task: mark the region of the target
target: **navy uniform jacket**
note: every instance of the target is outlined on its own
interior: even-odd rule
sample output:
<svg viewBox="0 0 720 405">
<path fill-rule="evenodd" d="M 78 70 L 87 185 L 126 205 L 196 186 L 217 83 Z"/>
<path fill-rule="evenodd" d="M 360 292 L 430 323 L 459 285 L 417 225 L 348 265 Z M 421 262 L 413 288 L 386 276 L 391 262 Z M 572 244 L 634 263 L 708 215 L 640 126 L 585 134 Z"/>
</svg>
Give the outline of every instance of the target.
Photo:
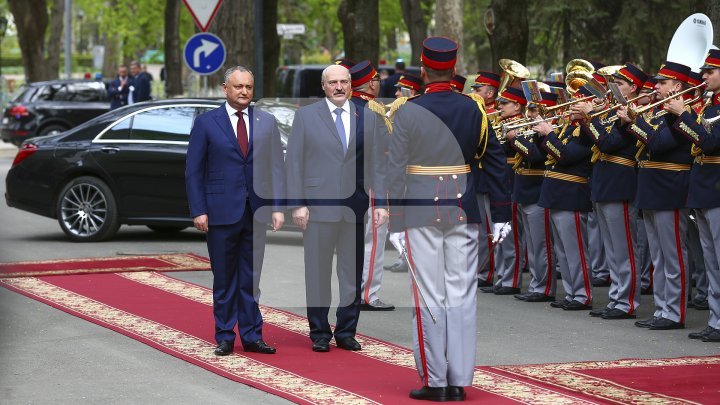
<svg viewBox="0 0 720 405">
<path fill-rule="evenodd" d="M 637 187 L 637 175 L 635 157 L 638 149 L 636 145 L 637 141 L 634 137 L 626 132 L 625 126 L 620 126 L 621 120 L 617 121 L 613 124 L 603 124 L 600 120 L 609 118 L 613 115 L 594 117 L 590 122 L 583 123 L 581 127 L 586 136 L 590 138 L 595 144 L 593 158 L 597 155 L 597 159 L 594 163 L 591 178 L 591 193 L 592 201 L 597 202 L 626 201 L 634 201 Z"/>
<path fill-rule="evenodd" d="M 536 204 L 539 200 L 541 188 L 544 179 L 543 172 L 545 168 L 546 154 L 541 151 L 538 145 L 540 142 L 539 135 L 536 134 L 532 137 L 516 137 L 508 144 L 516 151 L 519 156 L 520 162 L 517 166 L 514 181 L 513 193 L 512 197 L 513 201 L 519 204 Z"/>
<path fill-rule="evenodd" d="M 699 209 L 720 207 L 720 164 L 717 164 L 720 160 L 720 122 L 716 122 L 709 131 L 702 125 L 688 112 L 684 112 L 675 123 L 674 129 L 686 136 L 696 147 L 697 152 L 702 151 L 702 155 L 698 155 L 695 162 L 692 166 L 690 173 L 689 187 L 687 204 L 688 208 L 699 208 Z M 704 110 L 703 118 L 716 118 L 720 113 L 720 94 L 715 94 L 711 105 Z M 706 157 L 711 157 L 716 163 L 701 162 Z"/>
<path fill-rule="evenodd" d="M 495 223 L 509 222 L 511 219 L 511 203 L 512 183 L 508 183 L 508 178 L 512 173 L 507 164 L 507 159 L 506 152 L 503 148 L 493 130 L 490 126 L 487 145 L 484 153 L 480 160 L 476 159 L 472 165 L 476 194 L 488 194 L 490 206 L 490 213 L 491 221 Z"/>
<path fill-rule="evenodd" d="M 652 163 L 658 162 L 669 164 L 689 165 L 692 161 L 690 141 L 677 131 L 670 129 L 677 119 L 671 113 L 667 115 L 648 120 L 643 116 L 638 117 L 635 122 L 629 125 L 628 131 L 632 134 L 646 146 L 648 161 Z M 638 172 L 638 183 L 636 197 L 636 205 L 639 209 L 666 210 L 680 209 L 686 207 L 689 178 L 689 170 L 670 170 L 642 167 L 643 160 Z M 657 114 L 656 109 L 649 114 Z"/>
<path fill-rule="evenodd" d="M 542 207 L 558 210 L 590 212 L 592 208 L 590 198 L 590 187 L 588 182 L 591 172 L 592 141 L 586 136 L 584 136 L 577 125 L 566 125 L 559 134 L 554 131 L 549 133 L 542 145 L 548 153 L 548 163 L 546 167 L 547 172 L 558 173 L 562 175 L 568 175 L 577 180 L 585 179 L 585 182 L 569 181 L 546 176 L 542 185 L 540 197 L 538 204 Z"/>
<path fill-rule="evenodd" d="M 365 159 L 358 161 L 358 172 L 363 171 L 365 182 L 364 189 L 373 191 L 373 205 L 377 207 L 383 207 L 387 205 L 387 193 L 384 180 L 387 164 L 386 157 L 391 127 L 390 122 L 384 115 L 384 106 L 373 100 L 374 96 L 364 93 L 354 91 L 350 101 L 355 105 L 357 113 L 356 120 L 357 124 L 356 131 L 363 134 L 362 139 L 372 139 L 374 142 L 363 142 Z"/>
<path fill-rule="evenodd" d="M 386 182 L 390 198 L 390 228 L 397 231 L 412 227 L 455 225 L 466 223 L 480 223 L 481 219 L 476 197 L 474 172 L 442 175 L 423 175 L 406 173 L 408 166 L 436 167 L 441 166 L 466 167 L 476 163 L 475 157 L 487 142 L 487 147 L 481 161 L 485 162 L 489 154 L 496 153 L 495 158 L 505 166 L 505 158 L 488 120 L 475 101 L 468 96 L 452 92 L 448 86 L 446 91 L 429 92 L 407 100 L 394 114 L 392 135 L 390 137 L 388 167 Z M 490 183 L 502 185 L 502 172 L 495 173 Z M 482 125 L 487 125 L 487 135 L 481 140 Z M 508 205 L 507 219 L 510 218 Z"/>
</svg>

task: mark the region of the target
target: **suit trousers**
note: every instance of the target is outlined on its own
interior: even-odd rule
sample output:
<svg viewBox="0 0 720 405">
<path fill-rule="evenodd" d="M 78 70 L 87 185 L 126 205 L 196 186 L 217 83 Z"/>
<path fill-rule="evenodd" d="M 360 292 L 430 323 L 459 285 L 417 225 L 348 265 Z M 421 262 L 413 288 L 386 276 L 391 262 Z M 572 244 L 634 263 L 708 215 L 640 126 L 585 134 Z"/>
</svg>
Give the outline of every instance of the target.
<svg viewBox="0 0 720 405">
<path fill-rule="evenodd" d="M 554 250 L 562 277 L 562 282 L 565 293 L 565 299 L 569 301 L 578 301 L 586 305 L 590 305 L 592 301 L 592 289 L 587 254 L 587 214 L 579 211 L 570 211 L 550 209 L 550 216 L 554 239 Z"/>
<path fill-rule="evenodd" d="M 361 289 L 362 293 L 361 301 L 368 304 L 378 299 L 378 292 L 381 286 L 383 275 L 383 270 L 386 238 L 388 233 L 388 221 L 378 226 L 375 225 L 372 215 L 368 215 L 368 220 L 366 221 L 364 239 L 364 253 L 362 283 Z"/>
<path fill-rule="evenodd" d="M 676 322 L 684 323 L 685 319 L 688 277 L 686 244 L 684 235 L 687 235 L 687 211 L 683 208 L 673 210 L 644 210 L 644 218 L 654 269 L 653 283 L 654 303 L 655 307 L 654 316 L 669 319 Z"/>
<path fill-rule="evenodd" d="M 495 270 L 494 248 L 492 244 L 492 220 L 490 212 L 489 194 L 477 194 L 477 198 L 481 219 L 481 230 L 479 234 L 478 257 L 478 280 L 490 283 L 492 283 Z"/>
<path fill-rule="evenodd" d="M 439 227 L 428 226 L 407 229 L 406 238 L 410 260 L 415 271 L 419 286 L 412 281 L 415 307 L 413 313 L 414 335 L 414 353 L 417 368 L 424 385 L 432 387 L 455 386 L 471 386 L 473 380 L 477 334 L 476 317 L 477 304 L 476 277 L 479 224 L 460 225 Z M 418 288 L 422 289 L 427 305 L 422 301 Z M 432 321 L 427 306 L 431 309 L 436 321 Z"/>
<path fill-rule="evenodd" d="M 607 254 L 612 254 L 612 252 L 607 252 L 604 247 L 603 236 L 601 233 L 596 212 L 593 211 L 587 214 L 587 238 L 589 262 L 592 270 L 592 278 L 596 278 L 605 280 L 609 279 L 610 275 Z"/>
<path fill-rule="evenodd" d="M 360 291 L 363 261 L 363 222 L 316 222 L 310 221 L 303 235 L 307 310 L 311 340 L 315 341 L 320 338 L 332 338 L 341 339 L 355 336 L 360 310 Z M 336 313 L 336 325 L 334 333 L 331 329 L 328 317 L 332 296 L 331 287 L 332 265 L 336 252 L 336 269 L 339 286 L 339 301 Z"/>
<path fill-rule="evenodd" d="M 720 329 L 720 207 L 705 209 L 696 209 L 696 215 L 705 263 L 709 285 L 708 292 L 708 301 L 710 309 L 710 314 L 708 325 L 716 329 Z"/>
<path fill-rule="evenodd" d="M 215 338 L 217 342 L 226 341 L 234 341 L 236 336 L 234 329 L 236 324 L 243 345 L 262 339 L 262 318 L 258 305 L 260 293 L 259 284 L 264 254 L 266 235 L 266 225 L 254 220 L 249 203 L 247 203 L 242 218 L 236 223 L 229 225 L 210 225 L 207 235 L 207 243 L 213 276 L 213 311 L 215 322 Z"/>
<path fill-rule="evenodd" d="M 605 252 L 611 252 L 605 259 L 610 272 L 611 284 L 609 290 L 609 297 L 608 308 L 614 308 L 619 309 L 629 314 L 634 314 L 640 303 L 640 273 L 637 268 L 637 263 L 634 252 L 637 231 L 636 227 L 637 209 L 624 200 L 617 202 L 598 202 L 594 204 L 595 213 L 600 230 Z"/>
<path fill-rule="evenodd" d="M 520 222 L 523 230 L 523 234 L 528 253 L 528 265 L 531 278 L 529 283 L 528 290 L 529 293 L 541 293 L 548 296 L 554 296 L 556 288 L 554 273 L 554 263 L 552 247 L 552 238 L 550 224 L 549 210 L 534 204 L 518 204 L 518 210 Z"/>
<path fill-rule="evenodd" d="M 495 269 L 498 277 L 495 286 L 517 288 L 521 288 L 522 284 L 522 265 L 525 249 L 525 242 L 523 238 L 523 228 L 519 220 L 518 204 L 513 202 L 512 207 L 511 232 L 500 244 L 495 246 L 494 252 L 495 262 Z"/>
</svg>

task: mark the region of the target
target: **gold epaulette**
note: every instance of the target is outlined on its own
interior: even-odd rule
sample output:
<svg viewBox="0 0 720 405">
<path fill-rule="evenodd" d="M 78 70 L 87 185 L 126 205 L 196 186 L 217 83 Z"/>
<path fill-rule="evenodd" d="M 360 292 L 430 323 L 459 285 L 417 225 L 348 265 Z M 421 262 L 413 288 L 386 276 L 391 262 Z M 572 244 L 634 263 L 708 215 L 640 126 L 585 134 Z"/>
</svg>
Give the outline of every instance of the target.
<svg viewBox="0 0 720 405">
<path fill-rule="evenodd" d="M 394 115 L 399 108 L 409 100 L 409 97 L 399 97 L 394 101 L 390 104 L 389 111 L 388 115 L 390 120 L 393 120 L 394 116 Z"/>
<path fill-rule="evenodd" d="M 465 96 L 470 98 L 475 101 L 480 111 L 483 118 L 481 124 L 481 130 L 479 136 L 478 144 L 478 148 L 482 150 L 476 155 L 478 159 L 482 158 L 486 150 L 487 146 L 489 129 L 487 117 L 484 100 L 480 95 L 473 93 L 468 94 L 462 93 Z"/>
<path fill-rule="evenodd" d="M 372 111 L 378 114 L 383 120 L 387 128 L 390 133 L 392 132 L 392 125 L 386 114 L 385 106 L 382 104 L 374 100 L 368 100 L 367 107 Z"/>
<path fill-rule="evenodd" d="M 461 93 L 464 95 L 472 99 L 477 103 L 482 104 L 484 110 L 485 105 L 484 100 L 481 96 L 475 93 L 471 93 L 467 94 L 465 93 Z"/>
</svg>

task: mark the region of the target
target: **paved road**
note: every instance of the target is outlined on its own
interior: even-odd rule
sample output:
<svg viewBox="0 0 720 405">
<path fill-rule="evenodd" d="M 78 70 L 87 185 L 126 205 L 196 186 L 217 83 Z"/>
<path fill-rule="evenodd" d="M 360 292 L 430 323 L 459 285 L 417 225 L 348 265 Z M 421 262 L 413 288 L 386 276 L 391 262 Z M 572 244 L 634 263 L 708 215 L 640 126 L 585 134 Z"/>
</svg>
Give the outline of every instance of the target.
<svg viewBox="0 0 720 405">
<path fill-rule="evenodd" d="M 179 404 L 210 403 L 286 403 L 281 399 L 230 381 L 153 349 L 139 342 L 77 318 L 0 287 L 0 396 L 3 403 L 75 403 L 79 401 L 94 403 L 174 402 Z M 570 313 L 550 308 L 548 304 L 528 304 L 507 297 L 479 294 L 478 364 L 489 365 L 663 357 L 719 354 L 720 345 L 687 340 L 688 330 L 670 331 L 649 331 L 635 328 L 630 320 L 606 321 L 588 317 L 587 312 Z M 171 237 L 158 235 L 144 227 L 123 226 L 115 239 L 102 243 L 77 244 L 66 241 L 56 221 L 7 207 L 4 201 L 0 201 L 0 262 L 42 259 L 115 255 L 119 252 L 130 253 L 190 252 L 207 256 L 203 235 L 193 230 L 187 230 Z M 261 286 L 263 303 L 303 314 L 304 293 L 301 238 L 297 233 L 281 231 L 270 236 Z M 359 326 L 361 333 L 410 347 L 411 335 L 409 282 L 407 274 L 386 273 L 381 298 L 400 307 L 392 313 L 362 313 Z M 689 309 L 687 324 L 690 331 L 705 327 L 708 312 Z M 210 286 L 210 272 L 171 273 L 187 281 Z M 13 151 L 0 151 L 0 179 L 4 179 L 12 161 Z M 644 295 L 639 314 L 643 318 L 651 314 L 650 297 Z M 595 288 L 597 306 L 607 303 L 607 288 Z M 0 195 L 4 195 L 5 183 L 1 181 Z M 390 251 L 386 261 L 391 262 L 395 257 Z"/>
</svg>

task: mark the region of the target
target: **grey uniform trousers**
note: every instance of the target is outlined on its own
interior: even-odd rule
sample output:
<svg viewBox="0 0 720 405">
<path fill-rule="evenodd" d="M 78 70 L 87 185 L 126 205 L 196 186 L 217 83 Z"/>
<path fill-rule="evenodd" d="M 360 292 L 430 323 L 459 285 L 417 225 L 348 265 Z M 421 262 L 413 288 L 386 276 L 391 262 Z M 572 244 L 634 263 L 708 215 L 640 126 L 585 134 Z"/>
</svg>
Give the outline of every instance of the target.
<svg viewBox="0 0 720 405">
<path fill-rule="evenodd" d="M 592 287 L 587 255 L 587 213 L 576 211 L 570 211 L 550 209 L 550 216 L 553 233 L 554 250 L 562 277 L 562 282 L 565 293 L 565 299 L 569 301 L 578 301 L 586 305 L 590 305 L 592 301 Z"/>
<path fill-rule="evenodd" d="M 687 248 L 688 254 L 688 267 L 691 278 L 695 286 L 695 293 L 693 297 L 695 301 L 703 301 L 707 299 L 708 295 L 708 279 L 706 267 L 704 260 L 704 250 L 701 245 L 697 221 L 689 217 L 688 226 Z"/>
<path fill-rule="evenodd" d="M 478 255 L 478 272 L 477 276 L 478 280 L 485 282 L 492 283 L 495 272 L 495 265 L 492 241 L 492 220 L 490 212 L 490 206 L 488 194 L 477 194 L 477 198 L 481 219 L 479 238 Z"/>
<path fill-rule="evenodd" d="M 521 288 L 522 284 L 522 272 L 525 249 L 525 242 L 523 238 L 523 234 L 524 230 L 519 220 L 518 204 L 513 202 L 512 207 L 511 231 L 501 243 L 495 246 L 495 269 L 497 276 L 496 286 L 516 288 Z"/>
<path fill-rule="evenodd" d="M 644 220 L 639 215 L 636 222 L 637 230 L 636 251 L 636 255 L 641 275 L 641 289 L 652 288 L 653 267 L 652 263 Z"/>
<path fill-rule="evenodd" d="M 700 239 L 704 254 L 705 266 L 709 283 L 708 294 L 708 301 L 710 309 L 710 314 L 708 325 L 716 329 L 720 329 L 720 207 L 706 209 L 696 209 L 697 221 L 700 234 Z"/>
<path fill-rule="evenodd" d="M 549 210 L 534 204 L 518 204 L 518 212 L 521 226 L 523 230 L 523 235 L 528 254 L 528 266 L 530 274 L 530 280 L 528 288 L 528 293 L 541 293 L 548 296 L 554 296 L 556 288 L 554 273 L 554 269 L 555 263 L 553 257 Z"/>
<path fill-rule="evenodd" d="M 687 288 L 687 256 L 685 239 L 688 217 L 685 209 L 676 209 L 674 210 L 644 210 L 644 219 L 654 268 L 653 285 L 655 311 L 654 316 L 669 319 L 676 322 L 685 323 Z"/>
<path fill-rule="evenodd" d="M 610 271 L 606 256 L 608 253 L 612 254 L 612 252 L 606 252 L 597 218 L 596 212 L 588 212 L 587 229 L 587 236 L 589 263 L 592 270 L 592 278 L 596 278 L 606 280 L 610 278 Z"/>
<path fill-rule="evenodd" d="M 417 277 L 419 285 L 436 319 L 434 324 L 413 282 L 413 293 L 415 308 L 413 312 L 414 338 L 414 353 L 417 368 L 424 385 L 432 387 L 453 386 L 471 386 L 473 378 L 477 335 L 476 318 L 476 276 L 479 227 L 478 223 L 452 226 L 408 228 L 406 234 L 409 256 Z"/>
<path fill-rule="evenodd" d="M 626 201 L 621 202 L 598 202 L 594 204 L 597 221 L 601 232 L 605 252 L 611 253 L 606 256 L 606 262 L 610 272 L 611 284 L 609 290 L 609 297 L 608 308 L 615 308 L 633 315 L 640 303 L 640 273 L 637 269 L 637 263 L 634 253 L 637 230 L 636 226 L 637 210 Z"/>
<path fill-rule="evenodd" d="M 363 270 L 361 290 L 361 302 L 370 303 L 378 299 L 378 292 L 382 283 L 385 247 L 385 243 L 388 231 L 388 221 L 378 226 L 374 224 L 372 215 L 369 215 L 365 228 L 364 243 L 364 255 Z"/>
</svg>

